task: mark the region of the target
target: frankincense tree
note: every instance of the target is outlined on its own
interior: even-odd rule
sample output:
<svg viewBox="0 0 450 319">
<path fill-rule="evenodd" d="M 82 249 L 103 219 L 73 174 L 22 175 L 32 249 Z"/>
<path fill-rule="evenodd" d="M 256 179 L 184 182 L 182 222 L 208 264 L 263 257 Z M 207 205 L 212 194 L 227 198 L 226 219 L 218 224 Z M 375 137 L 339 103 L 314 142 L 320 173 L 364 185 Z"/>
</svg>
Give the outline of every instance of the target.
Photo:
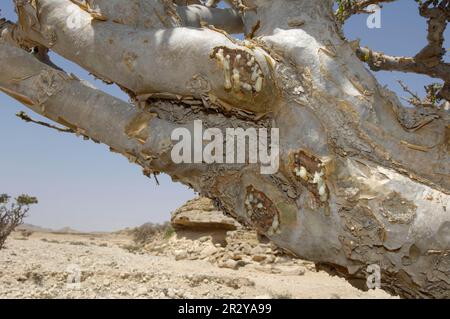
<svg viewBox="0 0 450 319">
<path fill-rule="evenodd" d="M 351 15 L 367 12 L 370 5 L 394 1 L 366 0 L 340 0 L 337 4 L 330 0 L 228 0 L 228 9 L 218 5 L 220 1 L 171 0 L 15 0 L 18 22 L 1 21 L 0 64 L 0 89 L 36 112 L 87 138 L 103 143 L 142 167 L 147 175 L 163 172 L 215 201 L 218 207 L 270 237 L 276 244 L 356 284 L 366 279 L 368 265 L 379 264 L 383 289 L 408 297 L 450 297 L 450 127 L 448 107 L 450 99 L 450 65 L 444 61 L 444 31 L 450 16 L 450 0 L 430 0 L 418 2 L 418 14 L 428 21 L 427 45 L 413 57 L 393 56 L 361 47 L 343 37 L 342 26 Z M 260 174 L 259 164 L 190 163 L 176 164 L 171 160 L 172 130 L 182 127 L 193 132 L 195 120 L 201 120 L 209 128 L 279 128 L 279 171 L 269 175 Z M 395 94 L 379 84 L 369 69 L 425 74 L 441 82 L 427 88 L 427 98 L 411 97 L 412 107 L 403 106 Z M 101 80 L 116 84 L 130 95 L 131 104 L 117 99 L 66 73 L 49 60 L 49 50 L 79 65 Z M 231 37 L 231 33 L 245 33 L 244 41 Z"/>
</svg>

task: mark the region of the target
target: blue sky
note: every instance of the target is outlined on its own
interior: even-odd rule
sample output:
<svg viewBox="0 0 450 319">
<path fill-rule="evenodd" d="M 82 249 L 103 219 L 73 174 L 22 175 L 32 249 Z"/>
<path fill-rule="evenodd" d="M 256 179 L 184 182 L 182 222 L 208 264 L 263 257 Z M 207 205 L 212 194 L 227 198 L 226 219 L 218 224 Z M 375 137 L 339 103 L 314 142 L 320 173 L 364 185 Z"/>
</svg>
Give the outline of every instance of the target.
<svg viewBox="0 0 450 319">
<path fill-rule="evenodd" d="M 39 197 L 39 204 L 31 209 L 27 222 L 46 227 L 57 228 L 68 226 L 76 229 L 88 231 L 94 230 L 103 231 L 115 230 L 148 222 L 161 222 L 170 219 L 170 212 L 195 195 L 191 190 L 163 175 L 159 177 L 161 186 L 157 186 L 154 181 L 143 176 L 139 167 L 131 164 L 123 157 L 109 152 L 106 146 L 84 141 L 70 134 L 61 133 L 32 124 L 26 123 L 15 117 L 15 113 L 23 110 L 37 119 L 42 119 L 4 94 L 0 93 L 0 193 L 8 193 L 15 196 L 21 193 L 26 193 Z M 345 33 L 348 39 L 361 38 L 361 44 L 394 55 L 415 55 L 426 43 L 426 21 L 418 15 L 417 4 L 412 0 L 398 0 L 400 1 L 385 5 L 382 11 L 381 29 L 369 29 L 366 25 L 367 16 L 362 15 L 351 18 L 345 26 Z M 401 96 L 405 96 L 398 85 L 397 80 L 402 80 L 414 91 L 423 93 L 423 86 L 433 81 L 429 77 L 393 72 L 380 72 L 375 74 L 382 84 L 386 84 Z M 75 74 L 80 78 L 90 81 L 108 93 L 127 101 L 128 97 L 115 86 L 108 86 L 99 81 L 94 80 L 89 74 L 77 66 L 53 54 L 53 61 L 67 71 Z M 16 18 L 12 5 L 12 0 L 2 0 L 0 6 L 2 16 L 15 22 Z M 449 48 L 450 30 L 446 29 L 446 48 Z"/>
</svg>

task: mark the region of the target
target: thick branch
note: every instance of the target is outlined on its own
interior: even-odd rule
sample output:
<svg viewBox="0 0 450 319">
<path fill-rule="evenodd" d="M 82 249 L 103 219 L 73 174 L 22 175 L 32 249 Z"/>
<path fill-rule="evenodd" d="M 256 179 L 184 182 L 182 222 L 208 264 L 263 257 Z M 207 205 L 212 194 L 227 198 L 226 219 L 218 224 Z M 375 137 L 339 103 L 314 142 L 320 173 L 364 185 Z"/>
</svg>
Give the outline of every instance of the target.
<svg viewBox="0 0 450 319">
<path fill-rule="evenodd" d="M 441 61 L 446 51 L 443 47 L 444 41 L 444 32 L 447 26 L 447 22 L 450 18 L 450 0 L 442 0 L 437 6 L 430 8 L 428 7 L 433 1 L 427 0 L 420 8 L 420 15 L 428 19 L 428 37 L 427 35 L 428 44 L 415 56 L 415 60 L 427 62 L 429 64 L 437 64 Z"/>
<path fill-rule="evenodd" d="M 243 46 L 219 31 L 208 29 L 180 28 L 153 30 L 139 30 L 108 21 L 95 21 L 89 14 L 68 0 L 38 0 L 39 10 L 35 10 L 29 2 L 18 5 L 19 21 L 23 31 L 33 40 L 51 49 L 83 67 L 100 78 L 116 83 L 136 96 L 166 92 L 181 96 L 192 96 L 198 99 L 205 95 L 210 96 L 221 106 L 227 108 L 232 105 L 242 109 L 263 113 L 272 108 L 277 98 L 272 76 L 272 59 L 261 49 Z M 75 13 L 77 23 L 69 22 Z M 76 12 L 71 15 L 67 12 Z"/>
<path fill-rule="evenodd" d="M 98 90 L 74 77 L 40 62 L 27 52 L 0 41 L 0 90 L 14 98 L 37 113 L 71 129 L 76 133 L 106 144 L 114 151 L 122 154 L 143 167 L 146 171 L 150 169 L 157 172 L 164 171 L 170 174 L 183 176 L 182 170 L 187 169 L 184 165 L 174 165 L 170 157 L 170 151 L 172 146 L 171 133 L 175 127 L 182 127 L 182 125 L 175 126 L 169 122 L 157 118 L 155 114 L 135 108 L 131 105 Z M 191 172 L 196 170 L 189 166 Z"/>
<path fill-rule="evenodd" d="M 109 21 L 137 28 L 167 28 L 181 26 L 181 22 L 179 16 L 177 15 L 175 7 L 171 1 L 159 0 L 129 0 L 125 1 L 121 0 L 70 0 L 75 4 L 85 11 L 93 15 L 97 15 L 103 17 Z"/>
<path fill-rule="evenodd" d="M 230 8 L 226 9 L 213 8 L 200 5 L 192 5 L 190 6 L 183 6 L 177 7 L 177 11 L 183 22 L 183 26 L 199 28 L 206 25 L 212 25 L 231 34 L 236 33 L 243 33 L 243 22 L 239 13 L 233 9 Z"/>
<path fill-rule="evenodd" d="M 170 1 L 158 0 L 154 1 L 142 0 L 132 0 L 128 1 L 118 0 L 70 0 L 86 12 L 100 16 L 107 20 L 117 23 L 143 29 L 153 29 L 170 28 L 182 26 L 193 27 L 199 28 L 205 25 L 213 25 L 230 33 L 241 33 L 243 29 L 242 20 L 238 12 L 232 9 L 227 9 L 209 8 L 203 5 L 197 4 L 192 4 L 199 1 L 180 1 L 176 7 Z"/>
<path fill-rule="evenodd" d="M 448 100 L 450 99 L 450 95 L 448 91 L 450 84 L 450 64 L 444 62 L 443 57 L 446 51 L 443 47 L 444 41 L 444 32 L 447 26 L 447 22 L 450 18 L 450 0 L 443 0 L 439 1 L 427 0 L 420 7 L 420 15 L 428 19 L 428 37 L 427 35 L 428 44 L 417 54 L 413 57 L 390 56 L 380 52 L 375 52 L 367 48 L 357 48 L 356 53 L 361 60 L 367 63 L 373 71 L 377 71 L 381 70 L 407 72 L 427 75 L 434 78 L 438 78 L 443 80 L 445 84 L 442 90 L 440 91 L 439 96 Z"/>
<path fill-rule="evenodd" d="M 377 71 L 382 70 L 415 73 L 427 75 L 434 78 L 439 78 L 447 82 L 450 81 L 450 64 L 446 63 L 439 63 L 435 65 L 428 65 L 424 62 L 420 61 L 415 58 L 410 57 L 392 56 L 387 55 L 381 52 L 376 52 L 366 48 L 358 48 L 356 52 L 358 57 L 363 61 L 367 63 L 373 71 Z"/>
</svg>

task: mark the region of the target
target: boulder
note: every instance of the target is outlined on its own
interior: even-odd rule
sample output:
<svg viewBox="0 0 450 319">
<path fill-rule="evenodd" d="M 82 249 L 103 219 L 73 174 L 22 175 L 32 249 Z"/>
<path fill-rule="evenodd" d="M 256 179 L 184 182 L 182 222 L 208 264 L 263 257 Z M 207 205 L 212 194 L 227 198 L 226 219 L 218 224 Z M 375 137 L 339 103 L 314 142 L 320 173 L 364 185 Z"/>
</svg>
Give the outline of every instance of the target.
<svg viewBox="0 0 450 319">
<path fill-rule="evenodd" d="M 215 208 L 212 201 L 207 198 L 201 197 L 189 201 L 184 205 L 172 213 L 171 224 L 176 229 L 203 230 L 207 229 L 210 230 L 236 230 L 241 226 L 233 218 L 226 216 L 220 211 Z"/>
<path fill-rule="evenodd" d="M 175 250 L 174 252 L 175 260 L 180 260 L 187 259 L 188 255 L 186 251 L 184 250 Z"/>
</svg>

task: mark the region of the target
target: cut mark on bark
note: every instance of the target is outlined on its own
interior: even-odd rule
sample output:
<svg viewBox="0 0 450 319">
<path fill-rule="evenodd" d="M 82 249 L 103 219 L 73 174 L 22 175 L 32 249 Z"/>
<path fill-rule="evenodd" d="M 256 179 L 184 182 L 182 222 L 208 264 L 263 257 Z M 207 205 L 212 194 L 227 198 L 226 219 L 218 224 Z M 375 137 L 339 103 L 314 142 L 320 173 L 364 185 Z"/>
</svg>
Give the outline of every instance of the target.
<svg viewBox="0 0 450 319">
<path fill-rule="evenodd" d="M 211 58 L 216 60 L 224 72 L 224 88 L 229 91 L 242 98 L 248 94 L 256 94 L 262 91 L 264 83 L 264 77 L 261 66 L 256 60 L 254 55 L 244 50 L 236 49 L 231 49 L 224 46 L 214 48 L 210 55 Z"/>
<path fill-rule="evenodd" d="M 417 206 L 413 202 L 408 200 L 404 198 L 397 192 L 391 192 L 383 201 L 381 205 L 381 212 L 383 216 L 387 218 L 390 223 L 401 224 L 410 224 L 414 219 L 416 215 Z"/>
<path fill-rule="evenodd" d="M 302 184 L 305 187 L 321 202 L 326 202 L 329 197 L 329 192 L 325 182 L 326 174 L 326 164 L 316 157 L 310 154 L 303 150 L 301 150 L 291 155 L 291 164 L 293 173 Z"/>
<path fill-rule="evenodd" d="M 257 230 L 270 236 L 277 234 L 281 232 L 280 225 L 280 220 L 279 213 L 276 207 L 270 199 L 262 192 L 254 188 L 255 187 L 251 185 L 246 188 L 246 193 L 245 204 L 246 212 L 253 226 L 255 226 Z"/>
<path fill-rule="evenodd" d="M 125 133 L 130 139 L 135 138 L 140 144 L 145 144 L 149 136 L 148 127 L 150 121 L 157 115 L 149 112 L 141 112 L 132 119 L 128 124 L 125 129 Z"/>
</svg>

